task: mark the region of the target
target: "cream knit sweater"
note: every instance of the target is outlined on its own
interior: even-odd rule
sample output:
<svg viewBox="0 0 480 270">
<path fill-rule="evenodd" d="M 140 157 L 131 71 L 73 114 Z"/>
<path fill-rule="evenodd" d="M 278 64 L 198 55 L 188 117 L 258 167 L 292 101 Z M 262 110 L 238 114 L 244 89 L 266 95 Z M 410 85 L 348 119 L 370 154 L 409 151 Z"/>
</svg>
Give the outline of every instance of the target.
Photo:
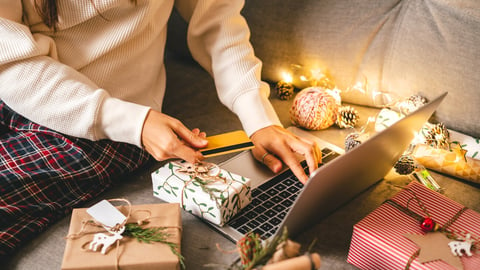
<svg viewBox="0 0 480 270">
<path fill-rule="evenodd" d="M 58 0 L 59 25 L 55 34 L 44 25 L 33 7 L 32 0 L 0 0 L 0 99 L 17 112 L 33 121 L 63 133 L 92 140 L 109 139 L 141 146 L 141 133 L 144 120 L 150 108 L 160 110 L 164 94 L 166 80 L 163 59 L 166 36 L 166 23 L 174 5 L 174 0 L 138 0 L 136 5 L 127 0 Z M 268 99 L 269 86 L 260 80 L 261 63 L 254 55 L 249 40 L 249 32 L 244 18 L 239 15 L 244 1 L 230 0 L 179 0 L 175 4 L 181 15 L 189 20 L 188 43 L 193 56 L 214 78 L 220 100 L 239 117 L 248 135 L 263 127 L 274 124 L 281 125 Z"/>
</svg>

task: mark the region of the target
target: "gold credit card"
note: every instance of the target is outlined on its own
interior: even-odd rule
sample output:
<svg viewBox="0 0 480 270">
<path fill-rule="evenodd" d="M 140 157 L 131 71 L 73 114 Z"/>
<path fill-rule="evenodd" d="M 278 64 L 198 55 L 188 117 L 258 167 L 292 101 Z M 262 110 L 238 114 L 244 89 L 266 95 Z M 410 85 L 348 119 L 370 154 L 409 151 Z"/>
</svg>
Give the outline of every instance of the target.
<svg viewBox="0 0 480 270">
<path fill-rule="evenodd" d="M 254 147 L 253 143 L 250 140 L 246 133 L 242 130 L 234 131 L 216 135 L 210 136 L 206 138 L 208 140 L 208 144 L 206 148 L 200 149 L 200 151 L 205 157 L 209 157 L 231 153 L 250 149 Z"/>
</svg>

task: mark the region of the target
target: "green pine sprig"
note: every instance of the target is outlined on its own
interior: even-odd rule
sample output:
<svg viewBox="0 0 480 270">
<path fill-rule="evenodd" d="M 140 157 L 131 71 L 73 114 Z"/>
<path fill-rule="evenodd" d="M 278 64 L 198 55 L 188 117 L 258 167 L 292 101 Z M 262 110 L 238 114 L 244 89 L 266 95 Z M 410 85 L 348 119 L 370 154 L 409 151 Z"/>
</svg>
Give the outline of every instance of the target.
<svg viewBox="0 0 480 270">
<path fill-rule="evenodd" d="M 271 258 L 277 249 L 277 246 L 288 239 L 288 232 L 286 227 L 284 227 L 282 234 L 276 236 L 270 241 L 266 241 L 264 245 L 260 244 L 260 239 L 252 233 L 246 233 L 245 237 L 254 237 L 250 240 L 254 242 L 252 253 L 254 254 L 249 254 L 250 260 L 246 262 L 241 262 L 240 265 L 235 263 L 230 266 L 229 270 L 250 270 L 256 268 L 254 267 L 265 265 Z M 240 251 L 245 253 L 245 250 Z"/>
<path fill-rule="evenodd" d="M 125 225 L 125 231 L 123 234 L 124 236 L 131 237 L 137 239 L 137 241 L 149 244 L 153 242 L 157 242 L 165 244 L 170 247 L 172 253 L 176 255 L 179 259 L 180 264 L 182 269 L 185 269 L 184 258 L 178 250 L 179 248 L 178 244 L 171 242 L 167 241 L 167 238 L 171 235 L 165 231 L 169 227 L 156 227 L 144 228 L 139 225 L 135 223 L 129 223 Z"/>
</svg>

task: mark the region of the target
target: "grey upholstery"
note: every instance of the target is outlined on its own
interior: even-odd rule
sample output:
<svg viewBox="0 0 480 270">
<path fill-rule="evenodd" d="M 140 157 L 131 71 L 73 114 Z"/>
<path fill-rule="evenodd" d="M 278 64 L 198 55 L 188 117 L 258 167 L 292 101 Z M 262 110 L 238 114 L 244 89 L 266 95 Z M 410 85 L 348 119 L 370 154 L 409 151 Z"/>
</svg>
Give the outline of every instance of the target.
<svg viewBox="0 0 480 270">
<path fill-rule="evenodd" d="M 437 120 L 445 123 L 448 127 L 476 137 L 480 137 L 480 121 L 476 118 L 480 113 L 480 92 L 478 88 L 480 81 L 478 66 L 480 62 L 480 2 L 475 0 L 381 0 L 363 0 L 359 1 L 341 0 L 302 0 L 290 1 L 268 0 L 257 1 L 251 0 L 246 2 L 244 14 L 251 28 L 252 35 L 251 40 L 258 56 L 264 62 L 263 71 L 263 78 L 274 83 L 279 80 L 281 71 L 290 69 L 290 64 L 299 64 L 308 69 L 319 68 L 330 75 L 340 89 L 345 90 L 359 81 L 368 80 L 369 89 L 390 92 L 402 98 L 416 93 L 431 99 L 446 91 L 450 94 L 436 114 Z M 369 95 L 357 95 L 343 91 L 343 101 L 365 105 L 374 105 Z"/>
</svg>

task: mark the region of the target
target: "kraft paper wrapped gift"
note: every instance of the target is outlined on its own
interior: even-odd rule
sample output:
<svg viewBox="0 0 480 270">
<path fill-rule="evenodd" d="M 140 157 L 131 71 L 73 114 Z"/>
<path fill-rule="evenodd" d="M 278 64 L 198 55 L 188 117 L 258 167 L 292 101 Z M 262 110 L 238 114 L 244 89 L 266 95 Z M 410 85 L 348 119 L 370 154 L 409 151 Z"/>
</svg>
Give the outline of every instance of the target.
<svg viewBox="0 0 480 270">
<path fill-rule="evenodd" d="M 156 269 L 175 270 L 180 269 L 180 264 L 179 257 L 175 255 L 167 244 L 156 242 L 145 243 L 140 242 L 133 238 L 124 236 L 120 241 L 118 248 L 113 244 L 104 256 L 101 252 L 94 252 L 88 249 L 88 242 L 92 240 L 95 233 L 102 232 L 106 230 L 97 226 L 83 226 L 86 221 L 92 220 L 92 217 L 86 212 L 87 208 L 79 208 L 73 210 L 69 231 L 69 236 L 78 235 L 77 237 L 67 237 L 65 250 L 62 265 L 62 270 L 82 270 L 86 269 L 105 270 L 110 270 L 119 269 L 123 270 Z M 169 234 L 167 241 L 178 244 L 178 252 L 180 252 L 181 234 L 181 210 L 178 204 L 173 204 L 161 203 L 163 204 L 139 205 L 133 205 L 131 209 L 131 218 L 127 221 L 136 223 L 138 219 L 142 219 L 146 217 L 147 224 L 142 226 L 146 228 L 161 227 L 167 227 L 165 231 Z M 123 205 L 117 208 L 124 214 L 128 212 Z M 118 261 L 118 269 L 116 264 Z"/>
<path fill-rule="evenodd" d="M 465 237 L 468 232 L 475 241 L 474 245 L 478 248 L 480 239 L 480 214 L 454 201 L 439 193 L 435 192 L 416 182 L 411 182 L 407 187 L 364 218 L 354 226 L 353 234 L 347 261 L 360 269 L 405 269 L 411 259 L 411 263 L 408 269 L 441 269 L 448 270 L 463 269 L 467 270 L 480 269 L 480 253 L 475 251 L 471 257 L 464 255 L 460 257 L 454 257 L 448 245 L 433 244 L 433 248 L 441 248 L 448 256 L 427 262 L 419 263 L 427 253 L 422 254 L 422 252 L 431 252 L 428 248 L 421 249 L 415 242 L 406 237 L 406 235 L 424 236 L 428 234 L 441 234 L 437 232 L 424 232 L 420 226 L 422 217 L 426 217 L 425 212 L 414 197 L 416 196 L 434 221 L 442 227 L 451 223 L 446 229 L 452 232 L 457 236 Z M 419 249 L 421 254 L 414 255 Z"/>
<path fill-rule="evenodd" d="M 153 191 L 155 196 L 167 202 L 178 203 L 187 211 L 214 224 L 222 226 L 226 223 L 243 208 L 251 202 L 251 192 L 250 179 L 241 176 L 222 169 L 211 163 L 205 163 L 194 165 L 183 161 L 181 162 L 169 162 L 157 170 L 152 173 Z"/>
</svg>

